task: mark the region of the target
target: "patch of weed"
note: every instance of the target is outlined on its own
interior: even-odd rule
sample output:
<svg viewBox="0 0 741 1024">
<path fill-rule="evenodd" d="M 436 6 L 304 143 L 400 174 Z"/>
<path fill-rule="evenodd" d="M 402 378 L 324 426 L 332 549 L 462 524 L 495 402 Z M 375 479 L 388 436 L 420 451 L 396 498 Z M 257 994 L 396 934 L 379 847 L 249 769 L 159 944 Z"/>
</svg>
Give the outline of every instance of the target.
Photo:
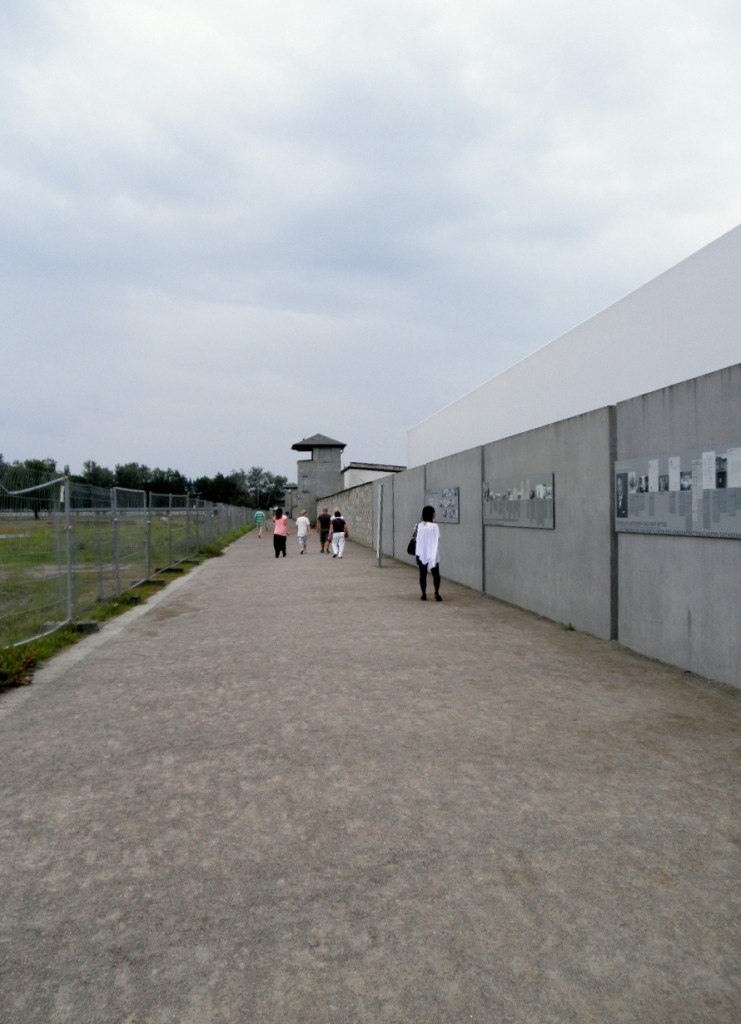
<svg viewBox="0 0 741 1024">
<path fill-rule="evenodd" d="M 223 549 L 216 543 L 210 543 L 199 546 L 199 555 L 205 558 L 217 557 L 223 554 Z"/>
<path fill-rule="evenodd" d="M 81 634 L 71 629 L 61 629 L 49 635 L 19 646 L 0 649 L 0 688 L 30 684 L 35 669 L 59 651 L 76 643 L 81 638 Z"/>
<path fill-rule="evenodd" d="M 91 610 L 87 618 L 100 622 L 104 622 L 121 614 L 142 603 L 145 599 L 142 593 L 142 589 L 137 587 L 135 591 L 127 591 L 120 595 L 102 602 L 95 608 Z"/>
</svg>

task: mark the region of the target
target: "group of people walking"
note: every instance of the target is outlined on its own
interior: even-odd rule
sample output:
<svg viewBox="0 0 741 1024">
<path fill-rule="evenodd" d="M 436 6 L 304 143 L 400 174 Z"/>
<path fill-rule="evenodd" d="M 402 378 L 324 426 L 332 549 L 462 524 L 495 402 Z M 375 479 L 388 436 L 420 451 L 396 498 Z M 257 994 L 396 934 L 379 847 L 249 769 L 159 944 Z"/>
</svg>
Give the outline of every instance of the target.
<svg viewBox="0 0 741 1024">
<path fill-rule="evenodd" d="M 423 508 L 421 521 L 415 526 L 413 534 L 416 561 L 418 566 L 421 600 L 427 601 L 427 582 L 428 572 L 432 577 L 435 601 L 441 602 L 440 587 L 439 553 L 440 531 L 435 519 L 435 508 L 428 505 Z M 317 517 L 315 528 L 319 535 L 321 553 L 332 554 L 332 558 L 342 558 L 348 531 L 347 523 L 338 507 L 331 516 L 326 506 Z M 273 515 L 273 542 L 276 559 L 286 555 L 289 520 L 281 508 L 276 508 Z M 300 556 L 306 552 L 309 533 L 312 527 L 304 509 L 295 522 Z M 255 513 L 258 536 L 262 537 L 265 515 L 261 510 Z"/>
<path fill-rule="evenodd" d="M 333 557 L 343 558 L 345 543 L 349 530 L 339 508 L 335 509 L 333 515 L 329 514 L 328 508 L 324 508 L 322 513 L 317 517 L 315 526 L 320 538 L 320 553 L 332 553 Z M 289 520 L 281 507 L 275 509 L 272 519 L 273 523 L 273 545 L 276 558 L 286 557 Z M 296 521 L 296 534 L 298 541 L 300 556 L 306 552 L 309 533 L 312 528 L 311 523 L 306 515 L 306 511 L 302 509 Z M 255 519 L 258 529 L 258 537 L 262 537 L 265 515 L 261 512 L 256 512 Z"/>
</svg>

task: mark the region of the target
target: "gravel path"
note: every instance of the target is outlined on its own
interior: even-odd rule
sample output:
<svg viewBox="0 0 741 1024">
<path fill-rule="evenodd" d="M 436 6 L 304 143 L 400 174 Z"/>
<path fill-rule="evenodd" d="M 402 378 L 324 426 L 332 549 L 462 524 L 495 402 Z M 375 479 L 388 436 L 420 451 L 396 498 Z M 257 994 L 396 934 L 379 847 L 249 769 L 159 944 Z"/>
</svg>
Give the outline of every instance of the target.
<svg viewBox="0 0 741 1024">
<path fill-rule="evenodd" d="M 546 1024 L 550 1022 L 734 1024 L 741 1020 L 739 894 L 739 694 L 444 582 L 442 604 L 420 602 L 415 570 L 349 543 L 342 561 L 320 554 L 314 534 L 303 557 L 290 537 L 288 558 L 275 560 L 270 539 L 251 534 L 159 595 L 47 664 L 31 686 L 0 697 L 0 877 L 0 1020 L 5 1024 L 437 1024 Z"/>
</svg>

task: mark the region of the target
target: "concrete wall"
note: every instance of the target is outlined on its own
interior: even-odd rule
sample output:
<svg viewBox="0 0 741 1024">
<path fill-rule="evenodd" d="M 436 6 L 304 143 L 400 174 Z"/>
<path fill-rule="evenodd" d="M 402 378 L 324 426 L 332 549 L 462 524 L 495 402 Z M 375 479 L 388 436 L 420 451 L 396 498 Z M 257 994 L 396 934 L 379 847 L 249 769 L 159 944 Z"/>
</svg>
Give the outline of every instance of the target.
<svg viewBox="0 0 741 1024">
<path fill-rule="evenodd" d="M 676 537 L 621 533 L 617 535 L 618 630 L 620 642 L 635 651 L 741 688 L 741 540 L 735 539 Z M 616 416 L 617 459 L 706 448 L 741 440 L 741 364 L 617 404 Z"/>
<path fill-rule="evenodd" d="M 414 565 L 414 559 L 406 553 L 406 546 L 423 507 L 426 492 L 454 486 L 460 488 L 460 523 L 441 523 L 441 572 L 443 577 L 603 638 L 614 638 L 616 631 L 614 567 L 616 547 L 611 518 L 612 498 L 611 487 L 614 452 L 614 411 L 604 409 L 479 448 L 472 449 L 387 478 L 384 487 L 383 553 Z M 482 486 L 483 480 L 548 471 L 554 474 L 557 514 L 555 530 L 529 529 L 482 525 Z M 372 510 L 375 522 L 378 484 Z"/>
<path fill-rule="evenodd" d="M 639 394 L 687 380 L 730 365 L 739 359 L 739 325 L 741 318 L 741 227 L 736 228 L 546 346 L 408 431 L 408 466 L 417 466 L 445 456 L 630 399 Z"/>
<path fill-rule="evenodd" d="M 379 492 L 383 490 L 381 533 L 382 549 L 382 554 L 393 557 L 394 548 L 395 495 L 398 488 L 403 489 L 407 481 L 400 482 L 396 475 L 391 475 L 371 484 L 373 491 L 373 500 L 372 504 L 374 545 L 378 524 Z M 404 559 L 408 558 L 404 552 Z"/>
<path fill-rule="evenodd" d="M 604 408 L 484 446 L 484 480 L 545 472 L 554 473 L 555 528 L 551 530 L 496 526 L 485 526 L 485 593 L 607 640 L 616 637 L 616 619 L 614 578 L 615 542 L 611 516 L 612 467 L 614 456 L 614 417 L 612 409 Z"/>
<path fill-rule="evenodd" d="M 446 487 L 460 487 L 460 522 L 456 524 L 440 523 L 441 539 L 441 572 L 448 578 L 477 590 L 484 590 L 483 530 L 482 517 L 482 448 L 476 448 L 432 462 L 426 466 L 424 490 L 434 492 Z M 421 518 L 421 504 L 416 517 Z"/>
<path fill-rule="evenodd" d="M 414 565 L 405 549 L 429 492 L 452 486 L 460 488 L 460 524 L 440 523 L 442 580 L 451 580 L 604 639 L 615 639 L 637 652 L 741 688 L 741 540 L 615 532 L 613 480 L 616 460 L 700 450 L 741 441 L 741 363 L 720 371 L 452 455 L 332 496 L 323 503 L 338 504 L 347 518 L 352 538 L 375 548 L 379 488 L 383 486 L 383 554 Z M 554 473 L 555 529 L 482 525 L 482 483 L 541 473 Z"/>
<path fill-rule="evenodd" d="M 419 521 L 424 504 L 425 486 L 425 471 L 423 466 L 403 473 L 393 476 L 393 489 L 394 501 L 391 545 L 385 538 L 383 552 L 414 565 L 414 559 L 407 555 L 406 549 L 415 525 Z"/>
</svg>

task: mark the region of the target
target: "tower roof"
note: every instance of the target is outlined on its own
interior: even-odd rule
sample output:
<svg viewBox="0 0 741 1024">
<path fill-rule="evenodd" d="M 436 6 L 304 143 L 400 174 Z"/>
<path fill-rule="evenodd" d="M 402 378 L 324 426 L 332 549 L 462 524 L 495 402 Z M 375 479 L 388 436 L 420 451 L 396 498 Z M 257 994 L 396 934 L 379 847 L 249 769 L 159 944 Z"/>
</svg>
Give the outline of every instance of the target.
<svg viewBox="0 0 741 1024">
<path fill-rule="evenodd" d="M 345 442 L 338 441 L 322 434 L 316 434 L 292 444 L 292 450 L 303 451 L 310 451 L 316 448 L 339 448 L 344 450 L 345 446 Z"/>
</svg>

